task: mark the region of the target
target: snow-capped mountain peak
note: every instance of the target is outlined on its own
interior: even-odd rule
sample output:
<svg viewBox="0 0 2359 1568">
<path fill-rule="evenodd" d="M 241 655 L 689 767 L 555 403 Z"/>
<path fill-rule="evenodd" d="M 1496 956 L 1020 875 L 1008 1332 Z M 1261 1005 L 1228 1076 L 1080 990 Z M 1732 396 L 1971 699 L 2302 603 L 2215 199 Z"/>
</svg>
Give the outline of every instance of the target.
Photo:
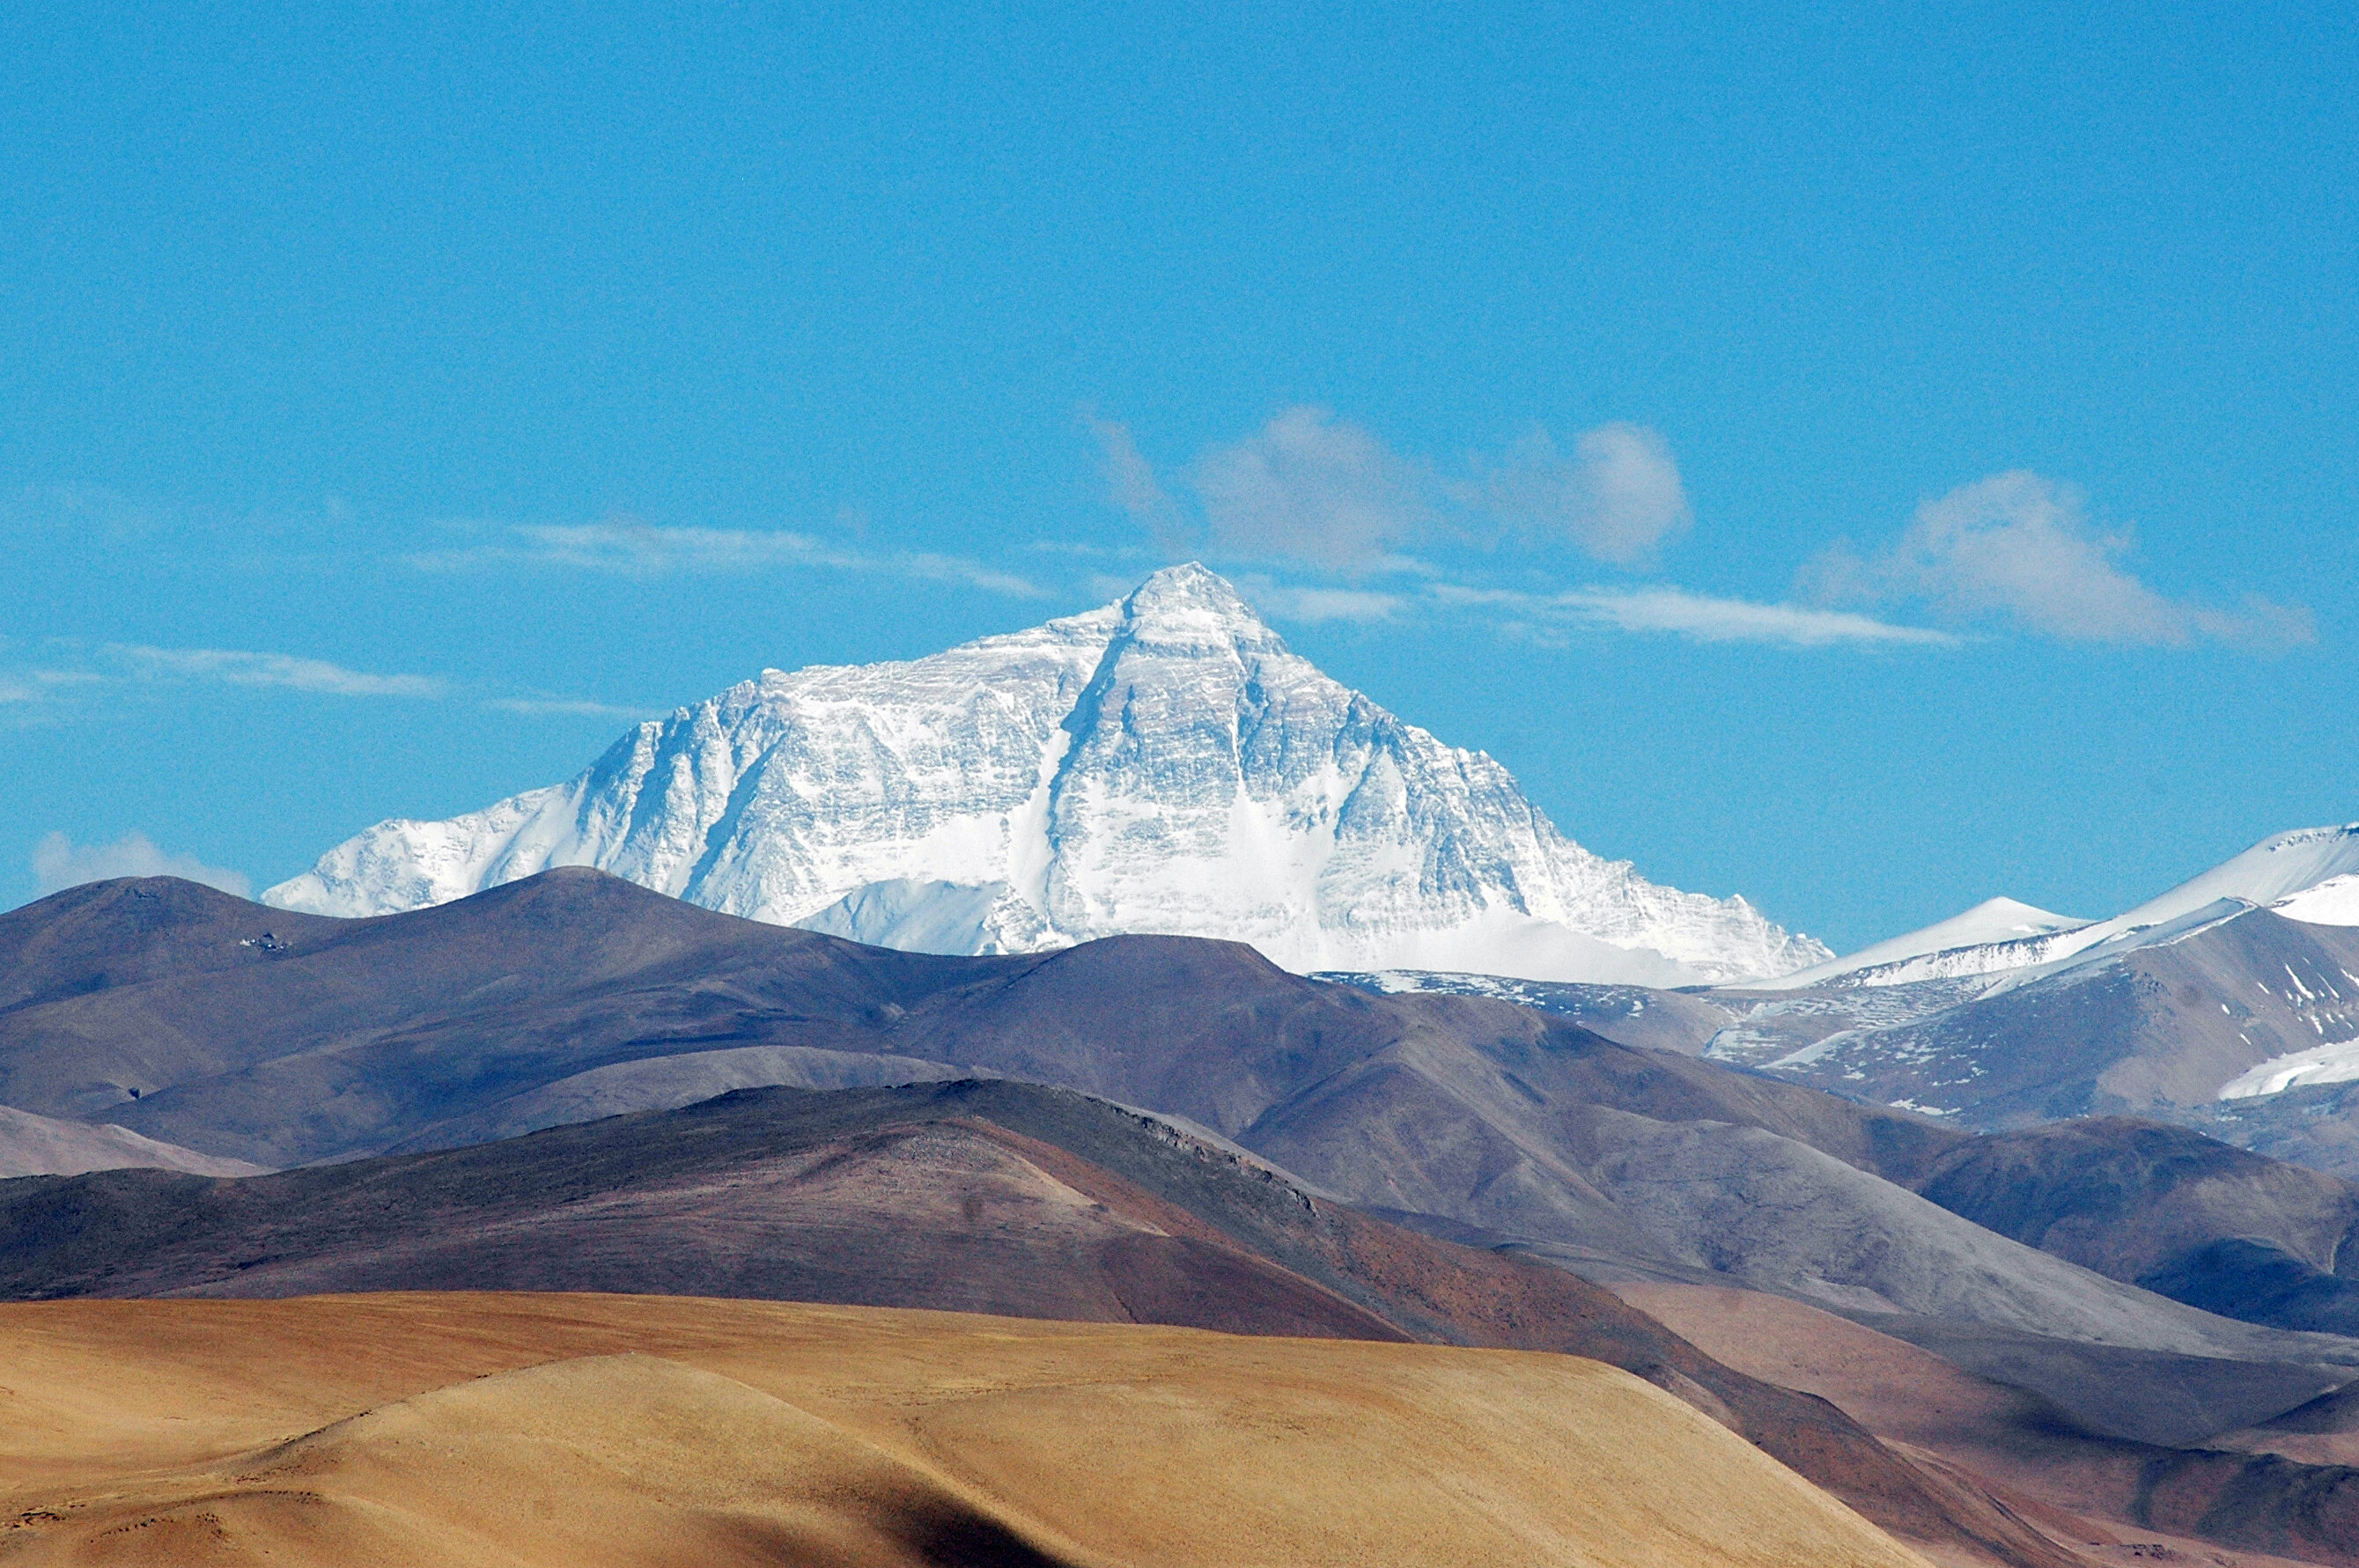
<svg viewBox="0 0 2359 1568">
<path fill-rule="evenodd" d="M 1135 643 L 1178 649 L 1217 650 L 1287 653 L 1282 639 L 1227 580 L 1195 562 L 1158 569 L 1114 608 L 1119 612 L 1119 634 Z"/>
<path fill-rule="evenodd" d="M 2294 830 L 2276 835 L 2119 915 L 2095 922 L 2071 919 L 2006 899 L 1993 899 L 1949 920 L 1777 978 L 1760 989 L 1797 989 L 1822 984 L 1887 987 L 1980 976 L 2002 976 L 2006 984 L 2065 965 L 2104 959 L 2133 946 L 2169 940 L 2255 906 L 2269 906 L 2288 918 L 2325 925 L 2359 925 L 2359 823 Z"/>
<path fill-rule="evenodd" d="M 1217 575 L 1195 564 L 1159 569 L 1116 604 L 908 662 L 775 672 L 633 730 L 581 776 L 446 822 L 382 822 L 264 896 L 285 907 L 357 916 L 435 903 L 557 865 L 587 864 L 726 913 L 928 951 L 1034 951 L 1119 932 L 1162 932 L 1245 940 L 1289 968 L 1460 968 L 1529 978 L 1672 985 L 1780 972 L 1828 957 L 1824 946 L 1776 927 L 1745 903 L 1660 888 L 1565 839 L 1491 757 L 1449 747 L 1317 671 Z"/>
<path fill-rule="evenodd" d="M 2092 923 L 2055 914 L 2008 897 L 1989 899 L 1953 917 L 1780 978 L 1763 989 L 1794 989 L 1843 979 L 1849 983 L 1889 984 L 1983 972 L 2038 960 L 2027 956 Z"/>
</svg>

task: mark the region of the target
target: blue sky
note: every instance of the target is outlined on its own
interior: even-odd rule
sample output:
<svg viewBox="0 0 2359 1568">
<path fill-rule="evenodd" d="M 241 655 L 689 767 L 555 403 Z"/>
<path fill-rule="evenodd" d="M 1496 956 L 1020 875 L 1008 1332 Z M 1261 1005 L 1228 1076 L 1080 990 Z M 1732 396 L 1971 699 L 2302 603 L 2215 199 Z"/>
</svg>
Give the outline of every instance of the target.
<svg viewBox="0 0 2359 1568">
<path fill-rule="evenodd" d="M 628 723 L 770 666 L 905 656 L 1100 601 L 1165 558 L 1198 555 L 1244 583 L 1303 653 L 1419 724 L 1501 757 L 1572 836 L 1678 886 L 1732 892 L 1845 947 L 2003 892 L 2072 914 L 2107 914 L 2278 828 L 2359 817 L 2359 384 L 2354 22 L 2347 10 L 2191 8 L 2136 19 L 2036 9 L 1332 7 L 918 10 L 860 8 L 15 8 L 0 27 L 0 903 L 92 867 L 126 837 L 265 886 L 379 817 L 445 816 L 575 772 Z"/>
</svg>

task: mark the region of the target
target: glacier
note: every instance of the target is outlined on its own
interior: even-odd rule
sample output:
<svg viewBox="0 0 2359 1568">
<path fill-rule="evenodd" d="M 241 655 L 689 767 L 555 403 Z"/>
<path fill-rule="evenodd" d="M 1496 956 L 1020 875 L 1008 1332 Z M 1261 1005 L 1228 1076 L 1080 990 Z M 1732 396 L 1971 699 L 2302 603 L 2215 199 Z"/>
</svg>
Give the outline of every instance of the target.
<svg viewBox="0 0 2359 1568">
<path fill-rule="evenodd" d="M 906 662 L 766 672 L 702 702 L 636 726 L 581 775 L 445 822 L 380 822 L 262 896 L 277 907 L 340 916 L 379 915 L 445 902 L 558 866 L 590 865 L 708 908 L 906 949 L 953 953 L 1030 953 L 1125 932 L 1237 939 L 1290 970 L 1451 969 L 1535 979 L 1672 986 L 1778 975 L 1829 960 L 1825 946 L 1774 925 L 1747 903 L 1657 886 L 1561 835 L 1495 759 L 1445 745 L 1298 656 L 1223 578 L 1192 563 L 1158 570 L 1116 604 Z"/>
</svg>

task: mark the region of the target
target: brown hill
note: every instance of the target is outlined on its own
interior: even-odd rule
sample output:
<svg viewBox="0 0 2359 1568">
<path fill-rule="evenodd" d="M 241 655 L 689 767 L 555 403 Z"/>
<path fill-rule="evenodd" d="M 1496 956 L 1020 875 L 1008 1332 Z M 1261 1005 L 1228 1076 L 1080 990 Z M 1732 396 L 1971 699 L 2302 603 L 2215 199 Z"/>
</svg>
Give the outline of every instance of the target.
<svg viewBox="0 0 2359 1568">
<path fill-rule="evenodd" d="M 67 1303 L 0 1309 L 0 1356 L 10 1368 L 0 1423 L 0 1552 L 27 1563 L 250 1563 L 606 1564 L 834 1563 L 860 1568 L 1399 1563 L 1725 1564 L 1783 1568 L 1921 1568 L 1924 1561 L 1681 1403 L 1619 1371 L 1573 1357 L 1367 1343 L 1240 1338 L 1169 1329 L 1070 1325 L 853 1309 L 610 1297 L 437 1295 L 241 1303 Z"/>
</svg>

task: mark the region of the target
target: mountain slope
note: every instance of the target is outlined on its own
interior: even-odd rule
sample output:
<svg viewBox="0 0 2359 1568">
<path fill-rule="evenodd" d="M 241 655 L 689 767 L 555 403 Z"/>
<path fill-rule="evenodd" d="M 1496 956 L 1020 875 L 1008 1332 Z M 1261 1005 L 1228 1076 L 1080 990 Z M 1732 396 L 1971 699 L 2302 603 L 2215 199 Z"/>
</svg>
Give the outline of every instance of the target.
<svg viewBox="0 0 2359 1568">
<path fill-rule="evenodd" d="M 893 952 L 711 913 L 592 871 L 548 872 L 451 903 L 371 921 L 287 920 L 210 890 L 165 880 L 86 886 L 0 918 L 0 991 L 49 989 L 0 1016 L 0 1090 L 49 1114 L 81 1109 L 189 1146 L 282 1166 L 384 1151 L 464 1144 L 566 1115 L 674 1105 L 766 1075 L 800 1084 L 904 1082 L 973 1071 L 1071 1087 L 1172 1117 L 1280 1161 L 1340 1196 L 1643 1269 L 1693 1270 L 1871 1310 L 1953 1314 L 2032 1333 L 2087 1336 L 2165 1351 L 2310 1363 L 2340 1352 L 2212 1317 L 2017 1247 L 1904 1191 L 1962 1136 L 1920 1120 L 1679 1055 L 1620 1047 L 1559 1019 L 1484 998 L 1376 995 L 1288 975 L 1244 946 L 1173 937 L 1117 936 L 1045 955 L 960 958 Z M 270 947 L 247 933 L 276 921 Z M 32 972 L 10 980 L 12 951 Z M 1694 1173 L 1721 1172 L 1708 1195 Z"/>
<path fill-rule="evenodd" d="M 2353 904 L 2348 890 L 2359 877 L 2359 824 L 2299 829 L 2277 835 L 2118 915 L 2096 922 L 2069 919 L 2006 899 L 1992 900 L 1946 922 L 1778 978 L 1775 989 L 1793 989 L 1833 981 L 1856 985 L 1898 985 L 1915 981 L 2037 968 L 2051 973 L 2083 958 L 2119 951 L 2255 907 L 2276 907 L 2285 916 L 2329 925 L 2354 923 L 2343 914 Z"/>
<path fill-rule="evenodd" d="M 1997 1482 L 2019 1511 L 2071 1540 L 2076 1520 L 2055 1519 L 2040 1504 L 2112 1527 L 2084 1540 L 2140 1541 L 2144 1561 L 2225 1563 L 2197 1541 L 2332 1563 L 2359 1560 L 2359 1471 L 2332 1461 L 2289 1464 L 2268 1449 L 2266 1429 L 2241 1435 L 2257 1453 L 2176 1448 L 2105 1435 L 2022 1388 L 1973 1375 L 1919 1347 L 1799 1303 L 1757 1293 L 1674 1284 L 1630 1284 L 1619 1292 L 1722 1358 L 1764 1379 L 1828 1400 L 1885 1439 Z M 2157 1542 L 2158 1531 L 2181 1539 Z"/>
<path fill-rule="evenodd" d="M 0 1105 L 0 1179 L 34 1175 L 63 1175 L 122 1168 L 157 1168 L 222 1176 L 257 1174 L 262 1167 L 245 1162 L 215 1158 L 147 1138 L 114 1124 L 97 1125 L 34 1115 Z"/>
<path fill-rule="evenodd" d="M 1822 946 L 1774 926 L 1746 904 L 1659 888 L 1564 838 L 1490 757 L 1449 747 L 1322 675 L 1288 648 L 1225 581 L 1192 565 L 1158 571 L 1119 604 L 908 663 L 775 672 L 633 731 L 580 777 L 445 823 L 381 823 L 263 896 L 282 908 L 352 917 L 421 908 L 561 865 L 591 865 L 712 909 L 889 946 L 959 953 L 1038 951 L 1126 931 L 1245 940 L 1288 968 L 1476 968 L 1542 979 L 1678 983 L 1780 973 L 1829 957 Z"/>
<path fill-rule="evenodd" d="M 2359 1335 L 2359 1184 L 2240 1151 L 2183 1128 L 2118 1119 L 2093 1119 L 1981 1138 L 1951 1150 L 1917 1187 L 1923 1195 L 1984 1227 L 2122 1281 L 2137 1282 L 2182 1301 L 2288 1328 Z"/>
<path fill-rule="evenodd" d="M 2092 924 L 2003 897 L 1988 900 L 1949 919 L 1776 979 L 1775 989 L 1797 989 L 1869 970 L 1890 970 L 1913 959 L 1937 955 L 1957 956 L 1964 950 L 1997 950 L 2015 957 L 2028 953 L 2041 938 L 2060 939 Z"/>
<path fill-rule="evenodd" d="M 1374 995 L 1289 976 L 1242 945 L 1158 936 L 1116 937 L 1046 954 L 962 958 L 893 951 L 715 914 L 593 871 L 569 867 L 402 915 L 352 921 L 285 914 L 172 878 L 88 884 L 0 916 L 0 1099 L 44 1115 L 107 1119 L 200 1150 L 281 1166 L 429 1141 L 480 1139 L 520 1096 L 626 1109 L 636 1064 L 669 1063 L 709 1094 L 746 1084 L 734 1070 L 789 1061 L 800 1082 L 878 1082 L 861 1069 L 939 1077 L 944 1065 L 1066 1084 L 1191 1118 L 1230 1137 L 1312 1081 L 1411 1035 L 1460 1039 L 1568 1026 L 1498 1002 Z M 1770 1098 L 1799 1115 L 1923 1137 L 1921 1123 L 1667 1059 L 1713 1088 L 1697 1099 Z"/>
</svg>

